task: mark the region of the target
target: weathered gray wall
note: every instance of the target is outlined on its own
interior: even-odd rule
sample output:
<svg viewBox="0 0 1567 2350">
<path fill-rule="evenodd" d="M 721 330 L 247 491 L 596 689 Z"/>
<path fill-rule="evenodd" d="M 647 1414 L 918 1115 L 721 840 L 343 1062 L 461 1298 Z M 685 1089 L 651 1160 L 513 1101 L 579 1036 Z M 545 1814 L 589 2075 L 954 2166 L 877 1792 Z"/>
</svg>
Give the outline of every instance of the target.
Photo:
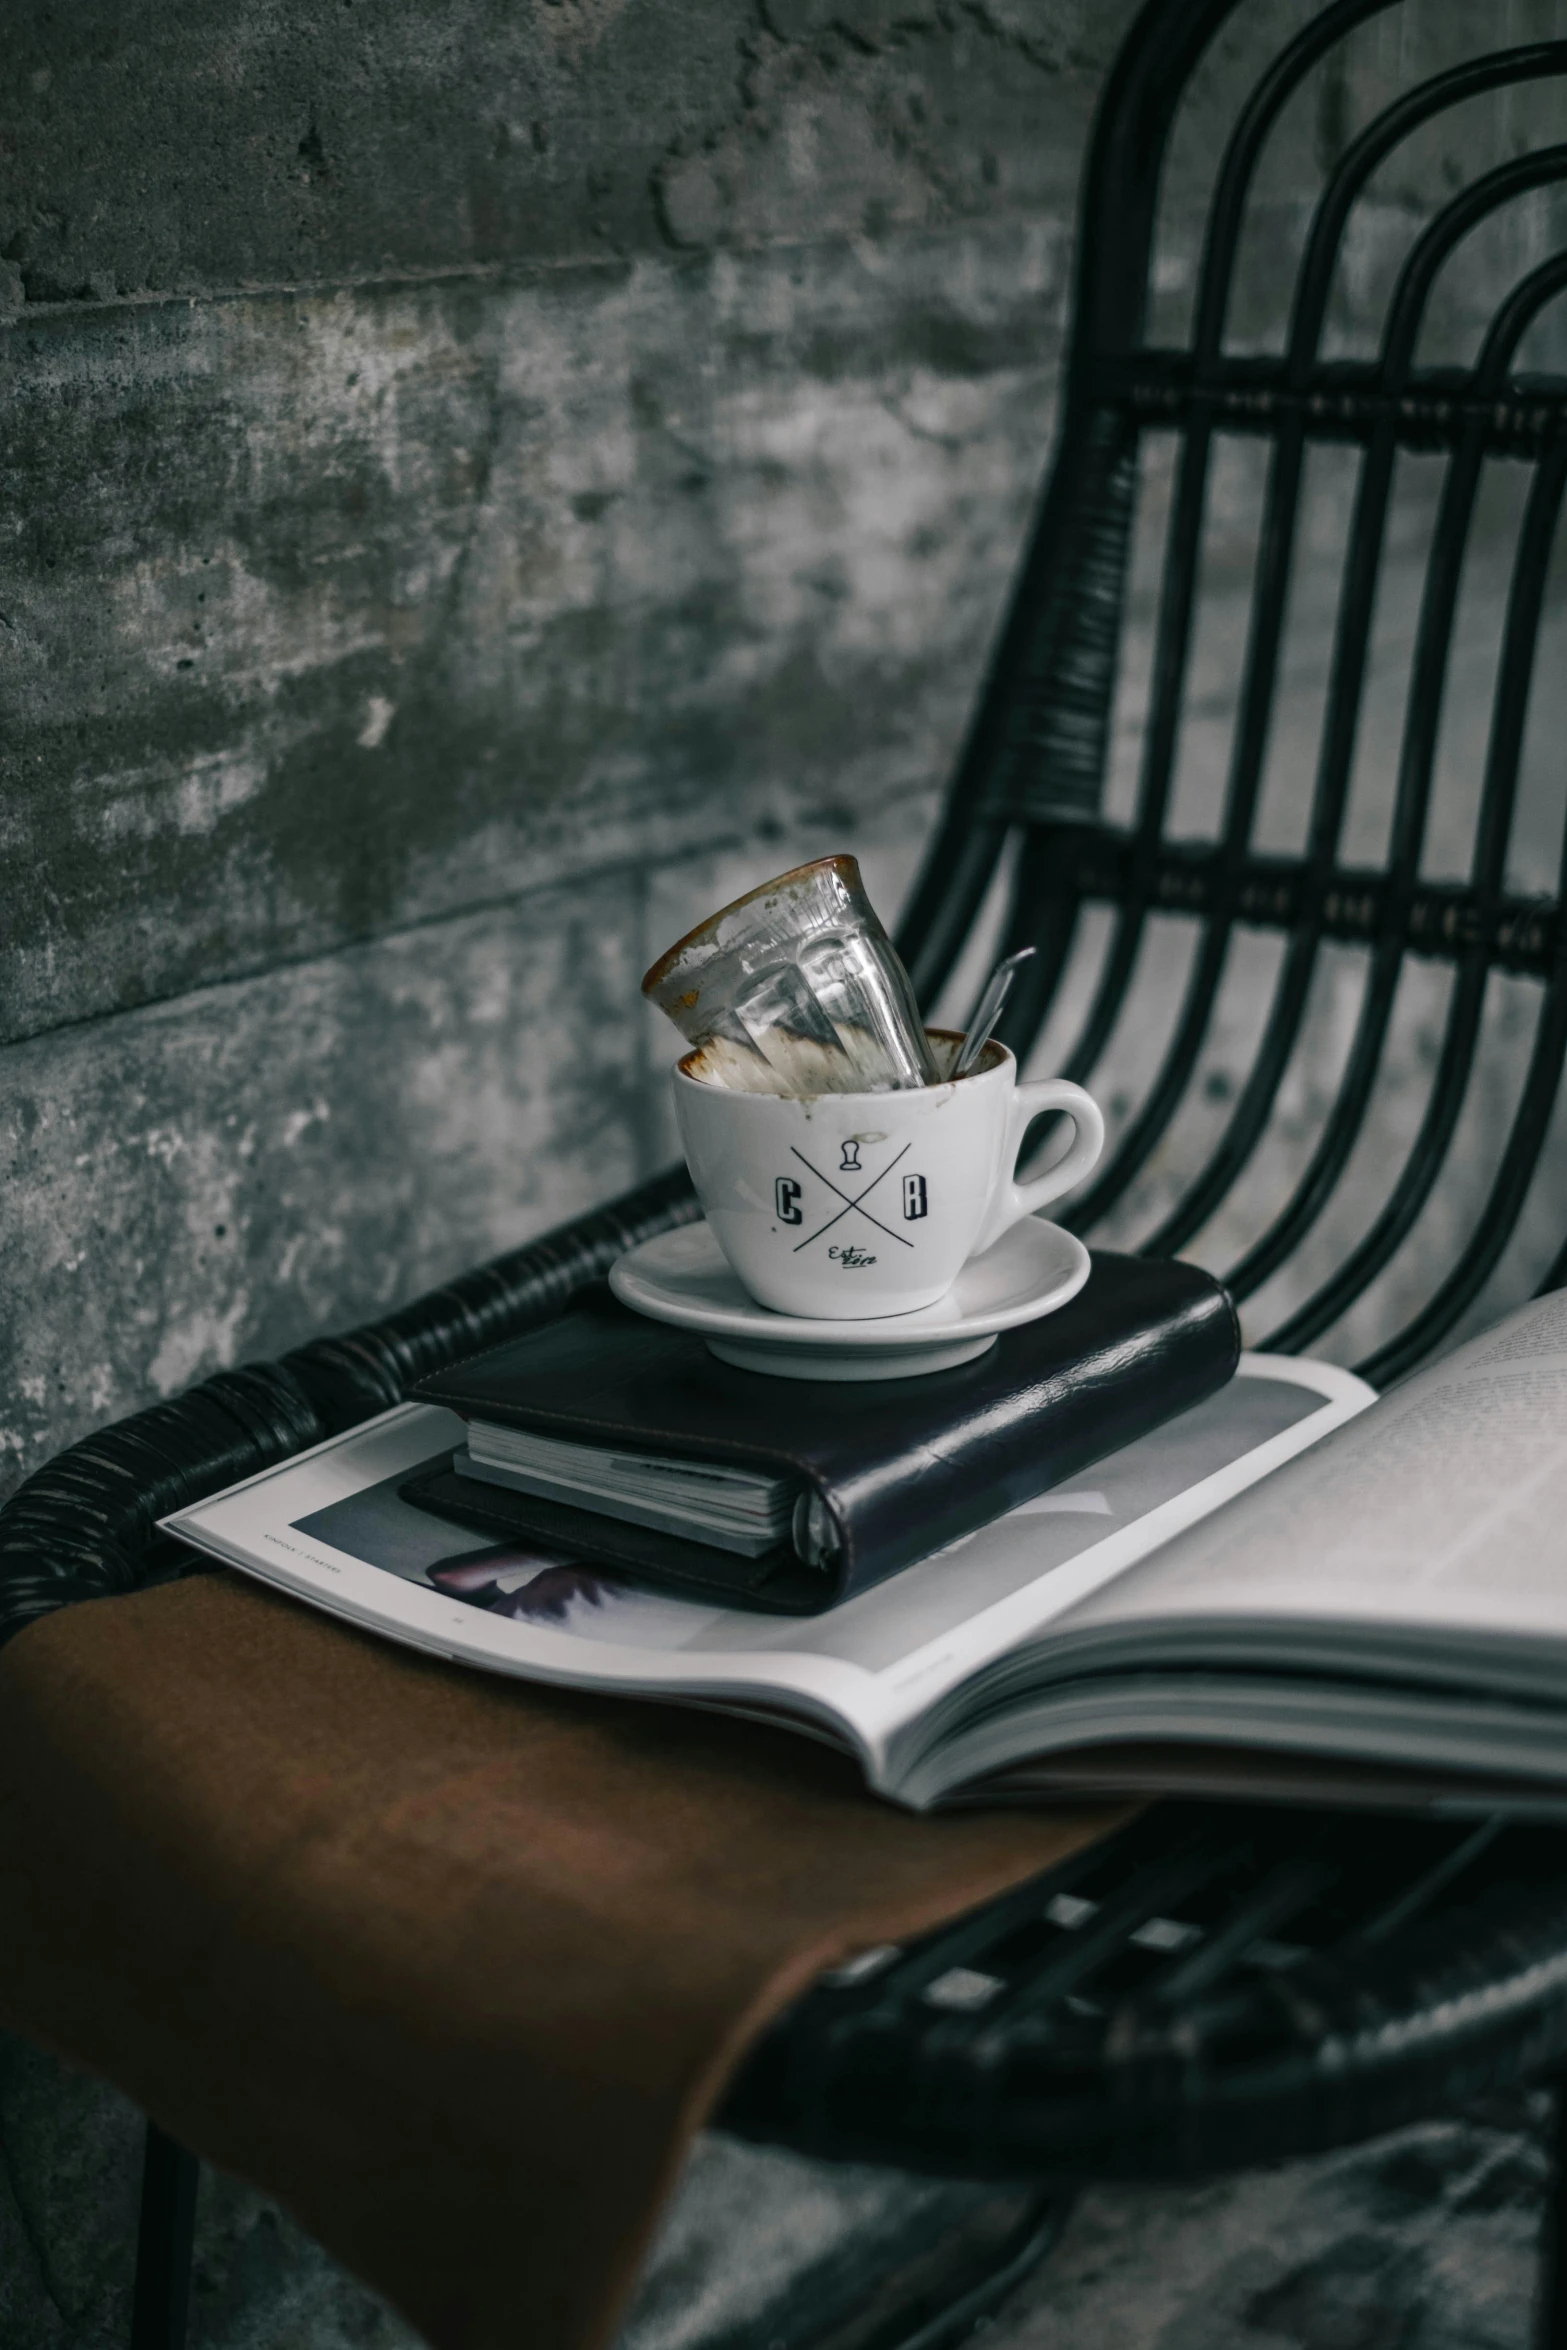
<svg viewBox="0 0 1567 2350">
<path fill-rule="evenodd" d="M 128 8 L 12 8 L 0 92 L 0 680 L 7 755 L 0 832 L 0 1492 L 73 1434 L 205 1371 L 374 1311 L 650 1172 L 669 1155 L 664 1039 L 635 996 L 645 961 L 728 888 L 825 848 L 856 846 L 889 912 L 905 887 L 981 666 L 1047 450 L 1085 125 L 1131 0 L 514 0 L 511 6 L 149 0 Z M 1464 13 L 1427 5 L 1411 30 L 1380 25 L 1288 115 L 1264 177 L 1236 297 L 1236 330 L 1259 332 L 1322 166 L 1391 88 L 1475 37 Z M 1358 224 L 1332 330 L 1344 348 L 1364 337 L 1421 207 L 1454 169 L 1550 128 L 1550 88 L 1477 112 L 1379 180 Z M 1239 447 L 1220 485 L 1182 782 L 1185 818 L 1214 821 L 1256 509 L 1256 453 Z M 1155 313 L 1180 323 L 1228 80 L 1302 12 L 1296 0 L 1255 0 L 1228 34 L 1173 148 Z M 1247 1044 L 1259 948 L 1186 1115 L 1121 1222 L 1135 1231 L 1213 1127 Z M 1257 1180 L 1278 1190 L 1306 1147 L 1358 984 L 1350 968 L 1305 1049 Z M 1441 287 L 1436 341 L 1463 348 L 1496 282 L 1552 230 L 1525 205 Z M 1119 1119 L 1172 1000 L 1185 944 L 1176 929 L 1149 948 L 1150 1007 L 1125 1024 L 1104 1089 Z M 1310 625 L 1286 695 L 1275 805 L 1298 809 L 1326 642 Z M 1396 699 L 1421 548 L 1416 482 L 1380 669 Z M 1157 549 L 1149 542 L 1120 716 L 1122 787 L 1134 760 Z M 1427 1081 L 1440 985 L 1393 1057 L 1406 1125 Z M 1312 539 L 1328 584 L 1349 492 L 1323 473 Z M 1372 727 L 1361 817 L 1386 809 L 1387 735 Z M 1473 743 L 1485 690 L 1483 645 L 1457 698 Z M 1551 29 L 1558 0 L 1518 0 L 1512 37 Z M 1356 1185 L 1319 1242 L 1330 1257 L 1364 1213 Z M 1495 1128 L 1518 1055 L 1504 1037 L 1485 1128 Z M 1150 445 L 1150 517 L 1161 513 L 1160 451 Z"/>
<path fill-rule="evenodd" d="M 0 823 L 0 1274 L 9 1300 L 0 1377 L 0 1491 L 74 1433 L 221 1364 L 370 1312 L 650 1172 L 668 1156 L 661 1050 L 635 995 L 644 963 L 725 886 L 830 846 L 860 846 L 879 895 L 896 900 L 952 750 L 1044 455 L 1082 126 L 1124 6 L 1079 14 L 1067 0 L 982 11 L 727 0 L 542 0 L 431 11 L 387 0 L 323 9 L 274 4 L 13 11 L 0 98 L 0 401 L 8 486 L 0 526 L 7 773 Z"/>
</svg>

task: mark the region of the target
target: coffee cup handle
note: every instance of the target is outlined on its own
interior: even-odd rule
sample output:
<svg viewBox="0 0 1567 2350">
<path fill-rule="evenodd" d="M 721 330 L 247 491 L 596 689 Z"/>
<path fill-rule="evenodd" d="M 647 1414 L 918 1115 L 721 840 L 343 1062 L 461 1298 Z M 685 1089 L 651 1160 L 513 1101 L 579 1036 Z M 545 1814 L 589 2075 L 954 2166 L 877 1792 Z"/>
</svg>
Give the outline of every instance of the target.
<svg viewBox="0 0 1567 2350">
<path fill-rule="evenodd" d="M 1104 1145 L 1104 1117 L 1088 1092 L 1064 1078 L 1019 1081 L 1011 1101 L 1000 1179 L 974 1253 L 987 1249 L 1015 1222 L 1073 1188 L 1095 1166 Z M 1026 1131 L 1034 1119 L 1048 1111 L 1065 1112 L 1076 1128 L 1074 1142 L 1064 1157 L 1042 1175 L 1019 1184 L 1015 1179 L 1016 1162 Z"/>
</svg>

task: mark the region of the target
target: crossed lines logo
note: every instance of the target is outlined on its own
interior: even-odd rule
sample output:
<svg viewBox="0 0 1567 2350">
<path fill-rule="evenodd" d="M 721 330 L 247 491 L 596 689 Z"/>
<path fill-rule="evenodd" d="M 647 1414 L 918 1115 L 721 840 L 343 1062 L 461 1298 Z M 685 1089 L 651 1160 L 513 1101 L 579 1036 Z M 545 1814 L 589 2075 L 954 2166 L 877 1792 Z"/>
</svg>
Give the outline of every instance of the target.
<svg viewBox="0 0 1567 2350">
<path fill-rule="evenodd" d="M 903 1247 L 914 1248 L 914 1240 L 883 1218 L 897 1213 L 884 1193 L 874 1211 L 865 1204 L 907 1156 L 912 1144 L 906 1144 L 883 1168 L 871 1175 L 861 1166 L 859 1138 L 844 1140 L 839 1168 L 831 1175 L 792 1145 L 791 1153 L 842 1205 L 793 1246 L 796 1255 L 837 1228 L 852 1215 Z M 779 1176 L 775 1181 L 775 1211 L 781 1224 L 800 1226 L 805 1222 L 802 1181 L 795 1176 Z M 902 1221 L 915 1223 L 926 1217 L 929 1207 L 927 1180 L 921 1173 L 904 1173 L 901 1185 Z M 835 1177 L 847 1173 L 869 1176 L 857 1191 L 849 1192 Z M 874 1262 L 852 1251 L 833 1249 L 829 1253 L 851 1262 Z"/>
</svg>

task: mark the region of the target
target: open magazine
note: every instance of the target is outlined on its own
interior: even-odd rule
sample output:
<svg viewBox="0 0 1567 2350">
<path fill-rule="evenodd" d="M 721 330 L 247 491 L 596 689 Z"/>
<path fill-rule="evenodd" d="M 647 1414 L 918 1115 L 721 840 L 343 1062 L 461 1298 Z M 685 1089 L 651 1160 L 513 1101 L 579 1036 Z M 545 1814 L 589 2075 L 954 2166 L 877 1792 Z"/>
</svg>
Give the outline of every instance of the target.
<svg viewBox="0 0 1567 2350">
<path fill-rule="evenodd" d="M 1567 1294 L 1536 1302 L 1380 1400 L 1349 1372 L 1318 1362 L 1248 1355 L 1225 1390 L 1089 1470 L 825 1614 L 787 1618 L 709 1605 L 621 1582 L 532 1543 L 484 1541 L 405 1502 L 398 1488 L 465 1442 L 464 1422 L 430 1406 L 407 1405 L 163 1521 L 166 1529 L 220 1560 L 375 1631 L 459 1662 L 582 1688 L 713 1705 L 797 1727 L 850 1750 L 875 1790 L 912 1807 L 1063 1792 L 1224 1791 L 1514 1808 L 1567 1816 Z"/>
</svg>

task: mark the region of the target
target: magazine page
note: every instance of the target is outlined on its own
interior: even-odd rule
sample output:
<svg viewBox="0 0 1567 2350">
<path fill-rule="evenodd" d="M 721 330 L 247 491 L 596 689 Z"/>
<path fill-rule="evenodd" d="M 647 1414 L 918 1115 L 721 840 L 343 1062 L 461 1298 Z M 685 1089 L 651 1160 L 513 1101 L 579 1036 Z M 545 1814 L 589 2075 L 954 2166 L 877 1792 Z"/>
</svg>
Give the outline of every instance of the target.
<svg viewBox="0 0 1567 2350">
<path fill-rule="evenodd" d="M 857 1752 L 874 1784 L 886 1784 L 893 1738 L 955 1683 L 963 1682 L 1202 1514 L 1363 1407 L 1372 1391 L 1332 1366 L 1248 1356 L 1224 1391 L 1086 1472 L 844 1605 L 816 1616 L 778 1616 L 702 1603 L 618 1580 L 542 1546 L 486 1539 L 404 1501 L 400 1487 L 445 1459 L 466 1435 L 455 1414 L 410 1404 L 165 1520 L 166 1528 L 209 1554 L 372 1629 L 464 1663 L 579 1686 L 788 1712 Z"/>
<path fill-rule="evenodd" d="M 1282 1791 L 1285 1778 L 1311 1800 L 1336 1801 L 1352 1774 L 1364 1779 L 1367 1800 L 1467 1809 L 1496 1808 L 1557 1819 L 1567 1814 L 1567 1719 L 1562 1706 L 1465 1693 L 1450 1680 L 1413 1688 L 1343 1670 L 1336 1675 L 1285 1670 L 1150 1669 L 1139 1657 L 1112 1668 L 1063 1678 L 1048 1686 L 1023 1682 L 990 1712 L 972 1717 L 914 1755 L 897 1776 L 898 1794 L 914 1808 L 1063 1783 L 1120 1800 L 1133 1793 Z M 1196 1770 L 1174 1759 L 1178 1753 L 1196 1761 Z"/>
<path fill-rule="evenodd" d="M 1058 1628 L 1074 1661 L 1105 1664 L 1104 1642 L 1119 1629 L 1133 1633 L 1140 1657 L 1162 1627 L 1162 1654 L 1215 1664 L 1284 1653 L 1327 1670 L 1352 1662 L 1391 1676 L 1430 1680 L 1438 1667 L 1470 1686 L 1567 1700 L 1567 1293 L 1538 1300 L 1403 1384 L 1325 1447 L 1292 1465 L 1081 1606 Z"/>
</svg>

